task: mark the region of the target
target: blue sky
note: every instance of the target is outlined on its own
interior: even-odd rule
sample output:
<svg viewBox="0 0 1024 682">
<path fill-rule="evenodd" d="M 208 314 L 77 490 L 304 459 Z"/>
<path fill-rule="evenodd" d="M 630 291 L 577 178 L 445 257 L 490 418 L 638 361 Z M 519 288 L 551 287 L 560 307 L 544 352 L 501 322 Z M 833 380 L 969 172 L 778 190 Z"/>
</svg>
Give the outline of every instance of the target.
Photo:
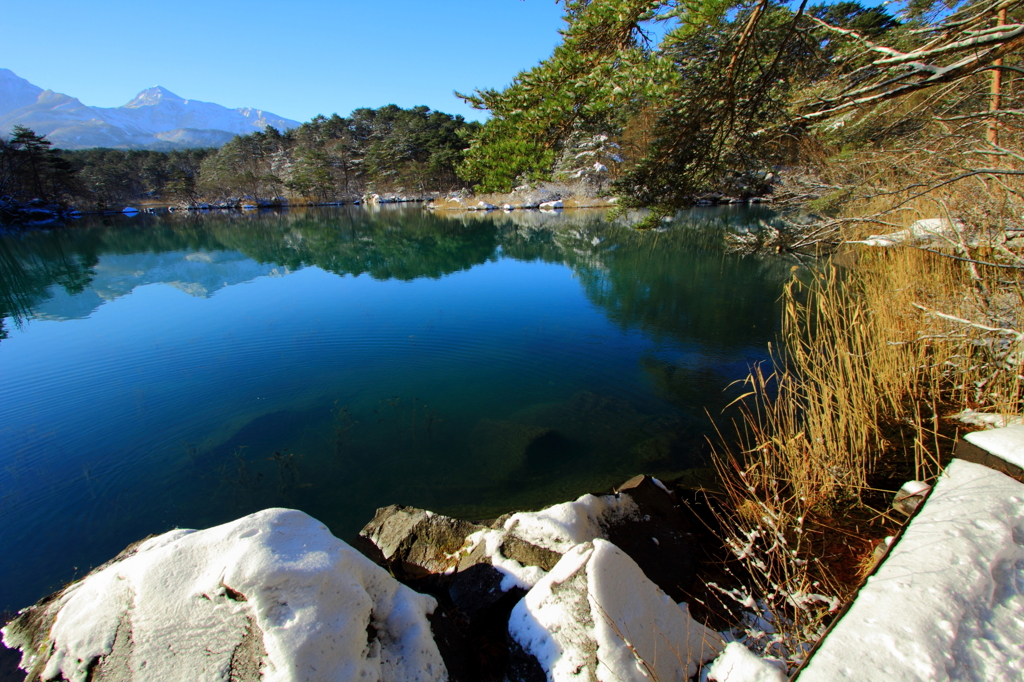
<svg viewBox="0 0 1024 682">
<path fill-rule="evenodd" d="M 120 0 L 14 0 L 3 3 L 4 38 L 0 41 L 0 64 L 36 85 L 73 96 L 92 106 L 121 106 L 146 87 L 160 85 L 185 98 L 215 102 L 230 107 L 252 106 L 303 122 L 316 114 L 349 113 L 353 108 L 393 103 L 406 107 L 421 104 L 476 120 L 482 116 L 452 94 L 480 87 L 503 87 L 520 71 L 549 56 L 559 40 L 562 5 L 549 0 L 392 0 L 387 3 L 349 0 L 293 0 L 286 2 L 223 0 L 130 1 Z"/>
</svg>

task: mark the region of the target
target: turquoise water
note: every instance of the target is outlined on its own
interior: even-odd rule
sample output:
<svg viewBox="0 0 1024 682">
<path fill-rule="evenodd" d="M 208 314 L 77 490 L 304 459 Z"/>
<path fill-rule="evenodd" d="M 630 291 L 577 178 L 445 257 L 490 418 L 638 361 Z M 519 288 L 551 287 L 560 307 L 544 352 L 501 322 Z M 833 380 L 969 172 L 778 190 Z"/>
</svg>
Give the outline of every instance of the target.
<svg viewBox="0 0 1024 682">
<path fill-rule="evenodd" d="M 300 508 L 320 519 L 342 538 L 352 537 L 378 506 L 399 502 L 478 519 L 558 501 L 613 485 L 640 471 L 670 476 L 704 464 L 707 412 L 717 415 L 736 393 L 726 387 L 764 357 L 780 316 L 776 302 L 789 265 L 724 253 L 723 233 L 751 228 L 768 215 L 748 208 L 695 210 L 644 234 L 590 212 L 434 216 L 417 208 L 376 211 L 356 209 L 124 218 L 80 222 L 67 229 L 0 235 L 0 386 L 0 519 L 4 533 L 0 572 L 0 611 L 23 607 L 105 560 L 134 540 L 175 527 L 207 527 L 271 505 Z"/>
</svg>

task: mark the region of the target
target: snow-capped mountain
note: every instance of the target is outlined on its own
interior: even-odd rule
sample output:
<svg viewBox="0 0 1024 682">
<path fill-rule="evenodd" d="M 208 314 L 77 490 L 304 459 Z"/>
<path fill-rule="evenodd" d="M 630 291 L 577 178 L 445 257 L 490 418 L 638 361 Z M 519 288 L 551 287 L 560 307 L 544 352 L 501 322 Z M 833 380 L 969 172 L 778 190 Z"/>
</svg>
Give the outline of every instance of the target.
<svg viewBox="0 0 1024 682">
<path fill-rule="evenodd" d="M 163 149 L 223 145 L 235 135 L 256 132 L 269 125 L 281 130 L 297 127 L 299 123 L 261 110 L 250 108 L 230 109 L 217 104 L 184 99 L 159 86 L 144 90 L 124 106 L 114 108 L 90 107 L 75 98 L 38 87 L 19 77 L 10 70 L 0 68 L 0 134 L 9 134 L 14 125 L 22 125 L 48 137 L 56 146 L 64 148 L 113 147 Z"/>
<path fill-rule="evenodd" d="M 0 69 L 0 118 L 7 116 L 12 111 L 35 104 L 39 96 L 44 90 L 19 77 L 7 69 Z"/>
</svg>

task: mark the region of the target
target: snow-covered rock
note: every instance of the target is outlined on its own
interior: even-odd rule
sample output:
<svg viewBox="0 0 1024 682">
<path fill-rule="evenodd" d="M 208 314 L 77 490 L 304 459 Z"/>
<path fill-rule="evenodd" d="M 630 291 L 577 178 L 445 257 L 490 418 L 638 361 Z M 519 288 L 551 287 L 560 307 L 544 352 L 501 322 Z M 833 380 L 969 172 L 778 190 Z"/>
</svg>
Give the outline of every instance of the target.
<svg viewBox="0 0 1024 682">
<path fill-rule="evenodd" d="M 883 235 L 872 235 L 866 239 L 848 242 L 886 248 L 905 243 L 919 243 L 940 240 L 948 240 L 957 236 L 952 224 L 946 219 L 935 218 L 933 219 L 922 219 L 915 222 L 908 228 Z"/>
<path fill-rule="evenodd" d="M 500 528 L 478 531 L 467 538 L 468 552 L 475 562 L 482 555 L 505 576 L 501 588 L 506 591 L 516 587 L 529 589 L 540 581 L 563 554 L 578 544 L 605 537 L 607 528 L 638 513 L 637 504 L 627 495 L 617 496 L 613 495 L 597 496 L 586 494 L 574 501 L 555 505 L 536 512 L 522 512 L 511 515 Z"/>
<path fill-rule="evenodd" d="M 895 510 L 909 517 L 914 513 L 927 496 L 932 487 L 921 481 L 914 480 L 903 484 L 895 497 L 892 505 Z"/>
<path fill-rule="evenodd" d="M 547 210 L 564 209 L 564 202 L 561 200 L 556 200 L 554 201 L 549 201 L 541 203 L 539 207 L 542 210 Z"/>
<path fill-rule="evenodd" d="M 431 633 L 427 617 L 436 607 L 435 600 L 403 586 L 382 569 L 328 532 L 327 528 L 301 511 L 271 509 L 204 531 L 175 530 L 143 542 L 81 580 L 22 613 L 3 630 L 4 643 L 23 650 L 23 666 L 44 679 L 59 677 L 74 682 L 90 679 L 223 681 L 362 680 L 394 681 L 447 679 L 447 672 Z"/>
<path fill-rule="evenodd" d="M 800 682 L 835 682 L 839 680 L 881 680 L 932 681 L 953 680 L 1018 681 L 1024 678 L 1024 657 L 1022 653 L 1022 624 L 1024 620 L 1024 484 L 982 465 L 955 459 L 940 477 L 928 499 L 877 572 L 862 586 L 853 605 L 828 635 L 801 674 Z"/>
<path fill-rule="evenodd" d="M 484 201 L 480 201 L 476 206 L 476 210 L 481 210 L 488 211 L 495 210 L 497 207 L 494 205 Z"/>
<path fill-rule="evenodd" d="M 695 674 L 700 664 L 713 658 L 725 646 L 719 635 L 691 618 L 685 605 L 677 605 L 644 575 L 641 569 L 622 551 L 607 541 L 596 539 L 576 546 L 514 607 L 509 622 L 509 631 L 514 640 L 528 653 L 534 656 L 552 681 L 587 679 L 594 680 L 684 682 Z"/>
</svg>

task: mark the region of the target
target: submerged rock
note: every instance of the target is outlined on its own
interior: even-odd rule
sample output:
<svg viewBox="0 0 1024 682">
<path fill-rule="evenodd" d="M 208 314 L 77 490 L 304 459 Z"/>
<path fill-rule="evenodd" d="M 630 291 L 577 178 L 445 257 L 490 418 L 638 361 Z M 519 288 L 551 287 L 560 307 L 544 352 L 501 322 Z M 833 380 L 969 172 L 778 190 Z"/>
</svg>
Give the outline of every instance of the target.
<svg viewBox="0 0 1024 682">
<path fill-rule="evenodd" d="M 32 679 L 97 680 L 308 680 L 446 680 L 448 676 L 427 620 L 437 602 L 404 586 L 307 515 L 295 510 L 269 509 L 205 531 L 176 530 L 144 541 L 84 578 L 26 610 L 3 629 L 4 644 L 23 650 L 22 666 Z"/>
<path fill-rule="evenodd" d="M 554 428 L 503 420 L 486 419 L 481 419 L 470 434 L 469 441 L 476 460 L 482 464 L 488 475 L 494 478 L 503 478 L 531 465 L 567 459 L 575 454 L 575 445 Z"/>
</svg>

